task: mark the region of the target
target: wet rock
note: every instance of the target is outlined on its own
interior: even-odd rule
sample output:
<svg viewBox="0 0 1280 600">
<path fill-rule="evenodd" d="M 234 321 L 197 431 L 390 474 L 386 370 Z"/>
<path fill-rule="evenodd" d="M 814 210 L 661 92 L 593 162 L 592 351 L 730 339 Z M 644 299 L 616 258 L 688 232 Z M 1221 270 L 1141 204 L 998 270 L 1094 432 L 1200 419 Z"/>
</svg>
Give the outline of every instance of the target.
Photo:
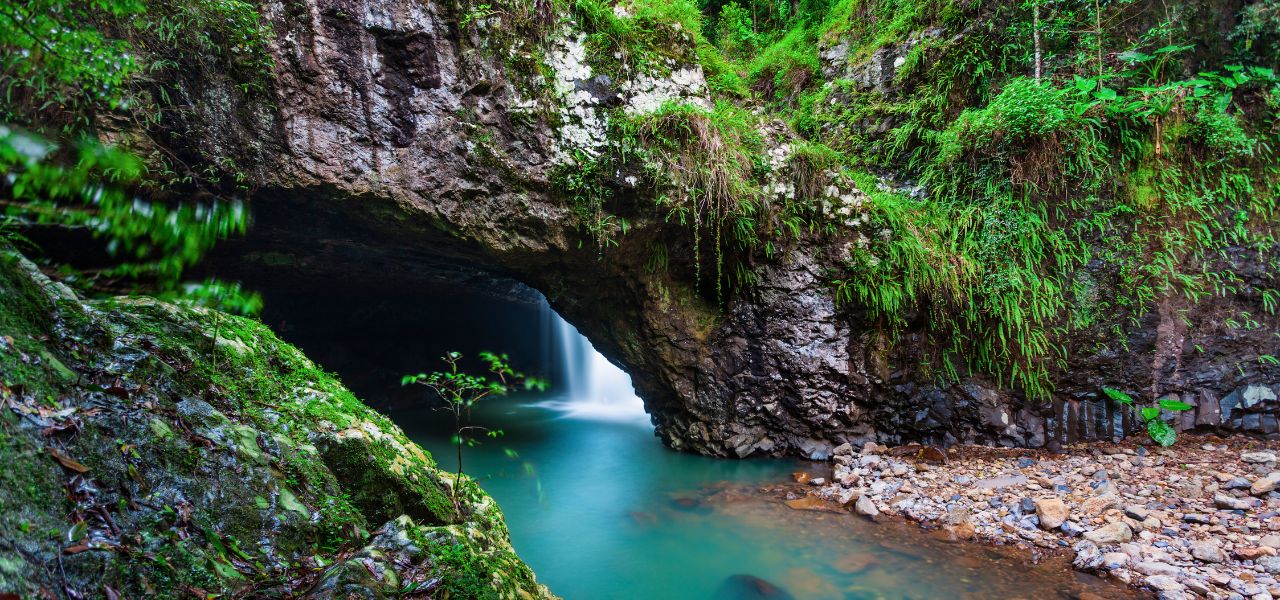
<svg viewBox="0 0 1280 600">
<path fill-rule="evenodd" d="M 1133 533 L 1129 526 L 1122 522 L 1115 522 L 1087 532 L 1083 534 L 1086 539 L 1100 545 L 1111 544 L 1130 541 L 1133 537 Z"/>
<path fill-rule="evenodd" d="M 795 510 L 825 511 L 830 512 L 843 512 L 840 505 L 824 500 L 816 496 L 806 496 L 799 498 L 785 501 L 786 506 Z"/>
<path fill-rule="evenodd" d="M 833 565 L 837 571 L 847 574 L 859 574 L 878 566 L 880 560 L 875 553 L 867 552 L 854 552 L 846 555 L 836 560 Z"/>
<path fill-rule="evenodd" d="M 735 574 L 727 578 L 716 595 L 717 600 L 794 600 L 794 596 L 782 588 L 768 581 L 758 577 L 746 574 Z"/>
<path fill-rule="evenodd" d="M 1078 570 L 1087 571 L 1095 570 L 1101 567 L 1104 563 L 1104 558 L 1097 545 L 1091 541 L 1082 541 L 1073 546 L 1075 554 L 1073 561 L 1073 567 Z"/>
<path fill-rule="evenodd" d="M 1048 498 L 1035 500 L 1035 510 L 1039 520 L 1039 527 L 1050 530 L 1059 528 L 1069 517 L 1069 510 L 1066 504 L 1061 499 L 1055 498 Z"/>
</svg>

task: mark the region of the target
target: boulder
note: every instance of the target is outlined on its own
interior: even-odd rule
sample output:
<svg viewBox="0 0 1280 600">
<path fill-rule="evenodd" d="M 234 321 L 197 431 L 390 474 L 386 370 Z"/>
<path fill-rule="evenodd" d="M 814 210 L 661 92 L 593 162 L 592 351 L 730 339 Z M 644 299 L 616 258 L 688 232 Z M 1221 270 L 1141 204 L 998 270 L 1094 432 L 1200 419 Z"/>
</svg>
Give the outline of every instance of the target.
<svg viewBox="0 0 1280 600">
<path fill-rule="evenodd" d="M 880 513 L 875 504 L 867 495 L 860 496 L 855 504 L 855 511 L 860 515 L 874 518 Z"/>
<path fill-rule="evenodd" d="M 1036 513 L 1039 518 L 1039 525 L 1042 529 L 1051 530 L 1056 529 L 1062 525 L 1068 518 L 1070 512 L 1067 506 L 1061 499 L 1055 498 L 1044 498 L 1035 500 L 1035 509 Z"/>
<path fill-rule="evenodd" d="M 1209 563 L 1220 563 L 1226 561 L 1227 557 L 1216 541 L 1210 540 L 1199 540 L 1191 543 L 1190 550 L 1193 557 L 1198 560 Z"/>
<path fill-rule="evenodd" d="M 1274 471 L 1264 477 L 1258 479 L 1253 482 L 1250 487 L 1250 494 L 1257 496 L 1261 496 L 1273 491 L 1280 485 L 1280 471 Z"/>
<path fill-rule="evenodd" d="M 1109 493 L 1091 497 L 1083 501 L 1080 506 L 1081 511 L 1086 516 L 1097 516 L 1110 509 L 1119 506 L 1119 497 L 1114 494 Z"/>
<path fill-rule="evenodd" d="M 1130 541 L 1133 537 L 1133 533 L 1129 526 L 1122 522 L 1115 522 L 1082 534 L 1086 539 L 1100 545 L 1115 544 Z"/>
</svg>

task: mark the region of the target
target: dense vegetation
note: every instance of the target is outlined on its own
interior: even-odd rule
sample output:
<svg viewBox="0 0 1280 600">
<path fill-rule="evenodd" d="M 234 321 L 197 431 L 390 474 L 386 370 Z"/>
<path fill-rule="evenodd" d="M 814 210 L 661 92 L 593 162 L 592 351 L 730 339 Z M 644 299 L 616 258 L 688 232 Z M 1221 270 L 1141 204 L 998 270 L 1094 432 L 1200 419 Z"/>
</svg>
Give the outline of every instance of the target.
<svg viewBox="0 0 1280 600">
<path fill-rule="evenodd" d="M 1192 2 L 1170 5 L 1140 1 L 966 2 L 947 1 L 629 2 L 622 17 L 598 0 L 575 0 L 571 8 L 588 30 L 599 70 L 663 71 L 675 48 L 685 48 L 706 74 L 715 108 L 670 103 L 653 113 L 630 117 L 619 108 L 611 121 L 612 152 L 567 168 L 558 182 L 584 217 L 584 231 L 605 248 L 625 234 L 627 222 L 610 210 L 609 174 L 638 163 L 645 165 L 661 206 L 691 234 L 692 256 L 671 258 L 667 247 L 653 250 L 661 262 L 687 260 L 702 291 L 724 302 L 791 239 L 818 239 L 828 247 L 849 246 L 847 258 L 830 265 L 832 292 L 891 334 L 922 329 L 932 342 L 921 360 L 925 371 L 945 378 L 982 371 L 1035 397 L 1051 392 L 1053 370 L 1065 366 L 1070 335 L 1090 331 L 1099 345 L 1123 344 L 1126 331 L 1163 296 L 1180 296 L 1192 303 L 1237 293 L 1246 285 L 1231 267 L 1243 255 L 1276 269 L 1275 212 L 1280 101 L 1276 2 L 1255 2 L 1233 15 L 1220 15 L 1216 5 Z M 1273 313 L 1280 295 L 1272 280 L 1254 292 Z M 1245 313 L 1229 319 L 1234 327 L 1260 327 L 1256 316 Z"/>
</svg>

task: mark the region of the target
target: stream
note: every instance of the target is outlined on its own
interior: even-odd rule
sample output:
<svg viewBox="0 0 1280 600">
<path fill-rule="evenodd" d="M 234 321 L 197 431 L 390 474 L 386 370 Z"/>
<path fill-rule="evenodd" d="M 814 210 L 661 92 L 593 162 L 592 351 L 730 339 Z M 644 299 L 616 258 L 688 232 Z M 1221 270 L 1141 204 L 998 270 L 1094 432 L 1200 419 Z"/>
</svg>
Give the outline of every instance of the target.
<svg viewBox="0 0 1280 600">
<path fill-rule="evenodd" d="M 971 544 L 952 544 L 907 523 L 874 523 L 852 514 L 792 510 L 781 502 L 794 471 L 825 472 L 826 465 L 781 459 L 722 460 L 670 451 L 658 441 L 627 376 L 593 349 L 586 340 L 547 308 L 551 322 L 549 345 L 564 379 L 547 395 L 487 399 L 474 412 L 473 423 L 504 432 L 464 451 L 464 468 L 501 504 L 517 552 L 553 592 L 569 599 L 688 599 L 1037 598 L 1125 597 L 1130 591 L 1070 570 L 1063 559 L 1031 564 L 1015 550 Z M 447 413 L 415 408 L 390 411 L 389 415 L 448 469 L 456 467 Z"/>
</svg>

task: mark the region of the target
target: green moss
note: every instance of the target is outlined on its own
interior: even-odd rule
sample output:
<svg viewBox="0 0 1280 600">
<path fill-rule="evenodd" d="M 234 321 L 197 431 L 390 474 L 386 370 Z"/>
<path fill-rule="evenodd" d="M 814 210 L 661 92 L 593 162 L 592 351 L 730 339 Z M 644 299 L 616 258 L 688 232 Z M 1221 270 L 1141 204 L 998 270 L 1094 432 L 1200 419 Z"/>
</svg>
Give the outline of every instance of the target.
<svg viewBox="0 0 1280 600">
<path fill-rule="evenodd" d="M 0 264 L 0 282 L 7 300 L 0 308 L 0 324 L 8 336 L 0 357 L 6 357 L 21 335 L 32 356 L 57 356 L 67 370 L 96 374 L 70 381 L 55 367 L 30 370 L 22 386 L 0 388 L 5 400 L 30 408 L 40 398 L 33 389 L 58 390 L 42 402 L 79 417 L 82 429 L 73 437 L 47 439 L 8 410 L 0 412 L 0 459 L 16 468 L 0 473 L 0 523 L 31 556 L 62 552 L 70 509 L 62 486 L 70 475 L 43 446 L 56 440 L 66 455 L 83 463 L 114 523 L 108 528 L 94 514 L 89 517 L 94 539 L 117 540 L 118 549 L 93 548 L 64 556 L 61 570 L 72 587 L 108 585 L 128 596 L 178 596 L 195 589 L 233 595 L 287 584 L 301 560 L 328 564 L 371 543 L 371 530 L 408 513 L 429 524 L 460 524 L 487 541 L 473 551 L 508 555 L 504 573 L 529 572 L 510 551 L 506 528 L 491 501 L 469 480 L 460 494 L 464 511 L 456 511 L 447 494 L 448 484 L 431 459 L 388 420 L 362 404 L 336 380 L 256 321 L 141 298 L 105 300 L 86 305 L 52 287 L 26 264 L 14 259 Z M 0 571 L 0 592 L 29 593 L 29 587 L 62 580 L 36 566 L 17 581 Z M 381 594 L 395 593 L 401 565 L 381 552 L 369 555 L 389 572 L 384 579 L 361 580 Z M 547 593 L 527 576 L 518 589 L 539 597 Z M 361 562 L 346 575 L 368 572 Z"/>
</svg>

